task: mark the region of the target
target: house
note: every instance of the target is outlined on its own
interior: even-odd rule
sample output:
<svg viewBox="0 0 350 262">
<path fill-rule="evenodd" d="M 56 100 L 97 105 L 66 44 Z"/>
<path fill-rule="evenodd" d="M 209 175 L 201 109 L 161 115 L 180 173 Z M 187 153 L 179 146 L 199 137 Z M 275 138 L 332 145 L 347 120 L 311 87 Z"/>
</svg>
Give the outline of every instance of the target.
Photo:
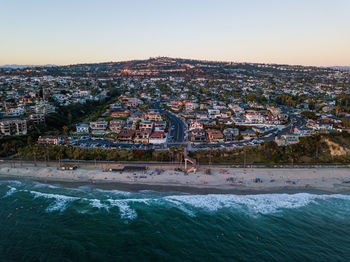
<svg viewBox="0 0 350 262">
<path fill-rule="evenodd" d="M 311 128 L 303 127 L 295 127 L 294 130 L 294 134 L 302 137 L 306 136 L 310 136 L 314 134 L 315 134 L 315 130 Z"/>
<path fill-rule="evenodd" d="M 159 113 L 155 112 L 148 112 L 144 114 L 144 119 L 147 120 L 156 122 L 158 121 L 162 121 L 163 119 L 161 115 Z"/>
<path fill-rule="evenodd" d="M 125 110 L 119 109 L 121 110 L 113 110 L 110 112 L 110 116 L 116 118 L 125 118 L 129 116 L 131 112 L 129 110 Z"/>
<path fill-rule="evenodd" d="M 280 137 L 275 137 L 275 141 L 278 146 L 287 146 L 287 145 L 299 143 L 299 136 L 297 135 L 289 134 L 285 134 L 287 135 L 283 135 Z"/>
<path fill-rule="evenodd" d="M 250 113 L 246 113 L 245 116 L 247 120 L 247 122 L 252 123 L 263 123 L 265 122 L 265 118 L 263 116 L 256 112 L 248 112 Z"/>
<path fill-rule="evenodd" d="M 63 143 L 64 141 L 65 140 L 58 136 L 39 136 L 38 140 L 38 144 L 42 144 L 55 145 L 59 145 Z"/>
<path fill-rule="evenodd" d="M 34 106 L 33 107 L 33 111 L 38 114 L 42 114 L 46 115 L 47 114 L 54 113 L 56 109 L 57 108 L 53 105 L 45 103 L 42 103 L 38 104 Z"/>
<path fill-rule="evenodd" d="M 186 111 L 192 111 L 198 108 L 200 106 L 196 103 L 190 102 L 185 102 L 185 105 Z"/>
<path fill-rule="evenodd" d="M 162 144 L 166 143 L 166 138 L 167 140 L 165 133 L 166 132 L 154 132 L 150 135 L 149 139 L 149 143 L 152 144 Z"/>
<path fill-rule="evenodd" d="M 7 115 L 12 116 L 19 116 L 25 114 L 25 109 L 21 107 L 18 107 L 14 108 L 9 108 L 8 112 L 7 110 Z"/>
<path fill-rule="evenodd" d="M 205 133 L 204 129 L 195 129 L 190 131 L 189 136 L 191 142 L 205 142 L 207 140 L 206 135 L 206 131 Z"/>
<path fill-rule="evenodd" d="M 119 103 L 114 103 L 116 104 L 112 104 L 111 103 L 110 108 L 112 111 L 114 110 L 118 111 L 116 110 L 121 110 L 122 109 L 122 105 Z"/>
<path fill-rule="evenodd" d="M 188 127 L 190 131 L 193 130 L 198 129 L 202 129 L 204 128 L 202 123 L 201 122 L 197 120 L 194 120 L 190 122 L 188 126 Z"/>
<path fill-rule="evenodd" d="M 135 130 L 131 129 L 122 129 L 119 134 L 118 136 L 118 140 L 123 141 L 133 141 L 134 133 L 135 135 Z"/>
<path fill-rule="evenodd" d="M 223 129 L 223 133 L 225 137 L 226 141 L 234 141 L 237 135 L 238 137 L 239 133 L 239 129 L 237 128 L 228 128 L 224 130 Z"/>
<path fill-rule="evenodd" d="M 149 142 L 149 140 L 150 132 L 146 131 L 136 131 L 134 141 L 136 143 L 148 144 Z"/>
<path fill-rule="evenodd" d="M 277 107 L 267 107 L 267 111 L 268 110 L 274 115 L 279 115 L 281 113 L 281 109 Z"/>
<path fill-rule="evenodd" d="M 130 129 L 135 130 L 137 125 L 137 121 L 127 121 L 124 127 L 122 128 L 125 129 Z"/>
<path fill-rule="evenodd" d="M 96 121 L 94 122 L 90 122 L 90 127 L 92 131 L 92 134 L 105 134 L 105 130 L 106 130 L 108 126 L 108 122 L 106 121 Z"/>
<path fill-rule="evenodd" d="M 139 124 L 139 130 L 144 131 L 148 131 L 146 130 L 152 131 L 153 129 L 153 122 L 149 121 L 141 121 Z"/>
<path fill-rule="evenodd" d="M 143 120 L 143 114 L 139 112 L 135 112 L 131 113 L 127 119 L 127 121 L 134 121 Z"/>
<path fill-rule="evenodd" d="M 175 111 L 179 111 L 182 107 L 183 106 L 183 102 L 181 101 L 171 101 L 166 105 L 170 106 L 168 107 Z"/>
<path fill-rule="evenodd" d="M 241 131 L 240 133 L 246 141 L 247 140 L 252 139 L 252 138 L 256 138 L 256 133 L 252 130 L 250 129 L 246 129 L 248 130 Z"/>
<path fill-rule="evenodd" d="M 120 132 L 120 130 L 124 127 L 125 123 L 125 121 L 123 120 L 111 120 L 109 123 L 109 128 L 112 132 L 116 132 L 116 133 Z"/>
<path fill-rule="evenodd" d="M 124 102 L 126 106 L 131 107 L 135 107 L 133 108 L 138 107 L 136 106 L 140 103 L 139 99 L 135 98 L 126 98 L 128 99 Z"/>
<path fill-rule="evenodd" d="M 90 128 L 93 130 L 106 130 L 108 126 L 108 122 L 106 121 L 97 121 L 93 122 L 90 122 Z"/>
<path fill-rule="evenodd" d="M 0 120 L 0 133 L 6 136 L 19 135 L 26 135 L 27 133 L 27 122 L 26 120 L 16 119 L 2 119 L 4 120 Z"/>
<path fill-rule="evenodd" d="M 208 140 L 210 143 L 223 142 L 224 142 L 224 136 L 221 132 L 220 130 L 213 129 L 210 129 L 206 130 Z"/>
<path fill-rule="evenodd" d="M 218 109 L 208 109 L 208 113 L 211 119 L 212 118 L 216 118 L 221 117 L 220 110 Z"/>
<path fill-rule="evenodd" d="M 45 125 L 45 115 L 43 114 L 31 114 L 30 116 L 29 114 L 28 121 L 28 125 L 37 125 L 35 126 Z"/>
<path fill-rule="evenodd" d="M 154 131 L 165 131 L 165 130 L 167 126 L 167 122 L 163 121 L 159 121 L 161 122 L 155 122 L 154 125 Z"/>
<path fill-rule="evenodd" d="M 221 113 L 221 117 L 224 118 L 228 118 L 232 115 L 230 110 L 222 110 Z"/>
<path fill-rule="evenodd" d="M 90 129 L 89 125 L 87 124 L 80 124 L 76 126 L 76 133 L 79 134 L 88 134 Z"/>
<path fill-rule="evenodd" d="M 197 112 L 196 114 L 196 118 L 201 119 L 208 119 L 208 114 L 205 112 Z"/>
<path fill-rule="evenodd" d="M 315 126 L 316 129 L 322 132 L 327 132 L 333 129 L 333 124 L 328 121 L 320 120 L 318 121 L 316 121 Z"/>
<path fill-rule="evenodd" d="M 236 115 L 243 114 L 245 111 L 243 108 L 238 105 L 234 104 L 229 104 L 228 106 Z"/>
</svg>

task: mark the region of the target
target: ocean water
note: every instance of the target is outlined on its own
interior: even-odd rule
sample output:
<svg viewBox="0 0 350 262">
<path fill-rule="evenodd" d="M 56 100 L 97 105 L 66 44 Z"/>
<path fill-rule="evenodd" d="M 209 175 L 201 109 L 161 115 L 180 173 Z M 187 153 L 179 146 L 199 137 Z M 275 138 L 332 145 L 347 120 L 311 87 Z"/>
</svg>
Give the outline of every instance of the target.
<svg viewBox="0 0 350 262">
<path fill-rule="evenodd" d="M 0 261 L 350 261 L 350 195 L 316 195 L 304 193 L 292 194 L 228 195 L 192 195 L 173 192 L 163 193 L 144 191 L 134 193 L 102 190 L 87 186 L 76 188 L 66 188 L 59 185 L 49 185 L 36 182 L 12 181 L 1 180 L 0 185 Z"/>
</svg>

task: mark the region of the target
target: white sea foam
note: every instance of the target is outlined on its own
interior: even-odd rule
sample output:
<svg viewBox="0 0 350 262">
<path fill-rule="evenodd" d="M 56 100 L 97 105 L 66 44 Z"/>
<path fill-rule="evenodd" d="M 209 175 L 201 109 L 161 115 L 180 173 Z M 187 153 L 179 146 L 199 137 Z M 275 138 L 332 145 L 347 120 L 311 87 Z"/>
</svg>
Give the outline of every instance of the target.
<svg viewBox="0 0 350 262">
<path fill-rule="evenodd" d="M 80 186 L 76 188 L 72 189 L 74 190 L 83 191 L 90 191 L 94 189 L 93 186 L 89 185 L 83 185 L 85 186 Z"/>
<path fill-rule="evenodd" d="M 17 186 L 21 186 L 23 183 L 21 181 L 15 180 L 4 180 L 1 182 L 8 184 Z"/>
<path fill-rule="evenodd" d="M 97 199 L 89 199 L 90 205 L 93 207 L 100 209 L 104 209 L 109 210 L 109 207 L 111 207 L 107 204 L 101 202 L 101 200 Z"/>
<path fill-rule="evenodd" d="M 126 218 L 132 220 L 138 217 L 136 211 L 131 208 L 128 203 L 134 201 L 131 199 L 124 200 L 114 199 L 108 199 L 108 200 L 112 206 L 116 206 L 118 207 L 122 218 Z M 144 199 L 139 199 L 142 200 L 137 202 L 141 202 L 145 203 L 146 200 Z"/>
<path fill-rule="evenodd" d="M 53 189 L 60 188 L 60 186 L 59 185 L 55 185 L 42 183 L 36 181 L 32 182 L 34 183 L 34 186 L 32 187 L 37 188 L 49 188 Z"/>
<path fill-rule="evenodd" d="M 44 193 L 36 191 L 29 191 L 35 198 L 39 198 L 40 197 L 50 199 L 54 199 L 54 202 L 49 205 L 46 209 L 47 212 L 60 211 L 62 212 L 63 211 L 67 208 L 68 203 L 78 199 L 80 198 L 70 196 L 55 194 Z"/>
<path fill-rule="evenodd" d="M 9 190 L 10 191 L 7 191 L 3 198 L 9 197 L 10 196 L 16 192 L 17 190 L 17 188 L 10 186 L 8 186 Z"/>
<path fill-rule="evenodd" d="M 216 212 L 222 209 L 234 209 L 249 213 L 253 215 L 262 214 L 267 214 L 280 212 L 285 209 L 293 209 L 300 208 L 319 201 L 330 199 L 338 199 L 350 201 L 350 195 L 333 194 L 329 195 L 319 195 L 306 193 L 290 194 L 270 194 L 248 195 L 232 195 L 220 194 L 198 195 L 182 195 L 156 196 L 152 193 L 148 194 L 145 191 L 143 196 L 148 196 L 148 198 L 125 198 L 126 194 L 129 196 L 135 194 L 127 192 L 115 190 L 111 191 L 99 189 L 96 191 L 106 193 L 109 198 L 101 201 L 100 197 L 96 198 L 82 198 L 64 195 L 44 193 L 36 191 L 19 190 L 14 187 L 8 186 L 11 189 L 6 193 L 5 197 L 10 195 L 17 191 L 24 191 L 29 192 L 35 196 L 54 200 L 46 209 L 47 212 L 58 211 L 64 211 L 70 203 L 80 199 L 87 202 L 91 206 L 100 209 L 110 210 L 111 207 L 118 207 L 121 217 L 127 219 L 136 219 L 137 213 L 133 207 L 133 203 L 137 203 L 145 205 L 156 206 L 160 206 L 169 205 L 174 206 L 191 217 L 195 216 L 197 212 L 201 211 L 210 212 Z M 111 197 L 110 193 L 113 193 L 117 199 Z"/>
<path fill-rule="evenodd" d="M 118 190 L 110 190 L 96 189 L 96 191 L 103 193 L 108 193 L 116 195 L 127 196 L 131 195 L 132 193 L 130 192 Z"/>
<path fill-rule="evenodd" d="M 283 209 L 290 209 L 299 208 L 315 202 L 317 200 L 325 200 L 331 198 L 350 200 L 350 196 L 346 195 L 317 195 L 305 193 L 300 193 L 298 194 L 271 194 L 249 195 L 188 195 L 170 196 L 163 198 L 170 202 L 177 204 L 180 209 L 192 207 L 211 212 L 214 212 L 220 209 L 225 208 L 245 209 L 254 214 L 262 214 L 275 213 L 280 211 Z"/>
<path fill-rule="evenodd" d="M 195 217 L 195 213 L 187 208 L 180 202 L 177 200 L 172 199 L 170 198 L 166 198 L 167 202 L 174 204 L 178 209 L 185 213 L 189 216 L 191 217 Z"/>
</svg>

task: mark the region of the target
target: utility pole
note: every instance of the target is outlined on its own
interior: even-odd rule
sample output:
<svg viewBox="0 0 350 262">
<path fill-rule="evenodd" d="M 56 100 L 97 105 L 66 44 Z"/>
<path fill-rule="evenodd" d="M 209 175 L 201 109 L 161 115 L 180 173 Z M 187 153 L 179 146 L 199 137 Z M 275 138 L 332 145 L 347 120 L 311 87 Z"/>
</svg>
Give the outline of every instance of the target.
<svg viewBox="0 0 350 262">
<path fill-rule="evenodd" d="M 246 152 L 244 148 L 244 168 L 246 168 Z"/>
</svg>

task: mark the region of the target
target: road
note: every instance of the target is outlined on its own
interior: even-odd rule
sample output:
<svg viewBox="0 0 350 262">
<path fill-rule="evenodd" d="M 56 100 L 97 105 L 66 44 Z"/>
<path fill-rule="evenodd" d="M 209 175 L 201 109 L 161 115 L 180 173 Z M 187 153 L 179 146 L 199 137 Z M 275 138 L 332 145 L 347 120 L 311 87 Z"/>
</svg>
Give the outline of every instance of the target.
<svg viewBox="0 0 350 262">
<path fill-rule="evenodd" d="M 159 110 L 160 112 L 165 113 L 166 117 L 169 119 L 170 123 L 169 130 L 170 137 L 168 139 L 168 146 L 177 146 L 186 142 L 185 140 L 186 132 L 187 128 L 184 122 L 181 118 L 169 111 L 164 110 L 160 105 L 160 102 L 156 102 L 153 104 L 155 108 Z"/>
<path fill-rule="evenodd" d="M 170 136 L 172 137 L 172 141 L 170 141 L 176 143 L 180 143 L 184 142 L 185 132 L 186 128 L 185 125 L 181 119 L 174 114 L 173 114 L 170 112 L 166 112 L 166 115 L 167 117 L 170 121 Z"/>
</svg>

